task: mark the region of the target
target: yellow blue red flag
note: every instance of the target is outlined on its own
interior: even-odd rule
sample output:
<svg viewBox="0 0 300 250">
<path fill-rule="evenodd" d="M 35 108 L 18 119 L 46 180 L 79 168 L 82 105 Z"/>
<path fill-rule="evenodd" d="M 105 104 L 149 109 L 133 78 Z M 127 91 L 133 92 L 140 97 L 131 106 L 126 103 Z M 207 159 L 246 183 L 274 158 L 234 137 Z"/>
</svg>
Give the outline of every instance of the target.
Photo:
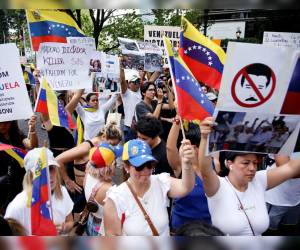
<svg viewBox="0 0 300 250">
<path fill-rule="evenodd" d="M 219 89 L 226 55 L 223 49 L 211 40 L 202 34 L 186 19 L 182 16 L 182 26 L 183 30 L 180 34 L 180 42 L 179 53 L 182 58 L 186 64 L 192 72 L 197 80 L 203 83 L 212 88 Z"/>
<path fill-rule="evenodd" d="M 32 235 L 43 236 L 53 236 L 57 235 L 57 231 L 55 226 L 51 218 L 50 213 L 49 205 L 50 195 L 49 197 L 50 191 L 50 186 L 48 174 L 48 166 L 46 152 L 46 148 L 41 148 L 40 154 L 35 166 L 33 174 L 32 186 L 31 207 L 31 225 Z"/>
<path fill-rule="evenodd" d="M 65 12 L 57 10 L 50 10 L 39 9 L 35 10 L 28 10 L 26 11 L 29 28 L 30 31 L 31 43 L 33 51 L 38 51 L 40 43 L 47 42 L 56 42 L 67 43 L 67 37 L 85 37 L 84 33 L 78 26 L 74 19 Z"/>
<path fill-rule="evenodd" d="M 49 115 L 49 118 L 52 124 L 56 126 L 60 126 L 72 129 L 73 129 L 77 128 L 73 121 L 71 115 L 68 111 L 66 111 L 62 103 L 56 96 L 54 92 L 48 84 L 45 78 L 43 78 L 38 97 L 36 103 L 35 111 L 38 112 Z"/>
<path fill-rule="evenodd" d="M 214 106 L 212 103 L 203 92 L 201 86 L 195 78 L 183 60 L 180 56 L 174 54 L 171 46 L 171 42 L 165 37 L 165 41 L 167 53 L 170 59 L 170 65 L 173 76 L 173 81 L 176 87 L 176 92 L 178 107 L 178 113 L 182 119 L 193 120 L 202 120 L 207 117 L 212 115 L 214 110 Z"/>
</svg>

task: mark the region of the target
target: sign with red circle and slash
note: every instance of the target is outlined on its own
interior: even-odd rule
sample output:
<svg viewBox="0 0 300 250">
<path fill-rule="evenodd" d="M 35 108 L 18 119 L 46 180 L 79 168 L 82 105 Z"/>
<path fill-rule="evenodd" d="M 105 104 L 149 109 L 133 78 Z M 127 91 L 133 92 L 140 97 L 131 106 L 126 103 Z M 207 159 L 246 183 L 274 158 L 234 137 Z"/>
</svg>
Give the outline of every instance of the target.
<svg viewBox="0 0 300 250">
<path fill-rule="evenodd" d="M 276 85 L 276 78 L 273 70 L 268 66 L 264 64 L 260 63 L 255 63 L 246 66 L 239 70 L 235 76 L 232 83 L 231 88 L 231 92 L 233 100 L 241 107 L 252 108 L 257 107 L 267 102 L 272 96 L 274 92 Z"/>
</svg>

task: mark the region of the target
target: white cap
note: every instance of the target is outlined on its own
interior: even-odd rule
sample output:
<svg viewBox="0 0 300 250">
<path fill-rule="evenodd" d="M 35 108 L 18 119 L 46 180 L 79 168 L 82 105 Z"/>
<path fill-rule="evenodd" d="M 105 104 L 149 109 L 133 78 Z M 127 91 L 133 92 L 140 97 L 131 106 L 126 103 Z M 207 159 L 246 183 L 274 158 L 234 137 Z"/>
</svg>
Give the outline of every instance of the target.
<svg viewBox="0 0 300 250">
<path fill-rule="evenodd" d="M 35 148 L 35 149 L 28 151 L 24 159 L 24 167 L 26 171 L 30 171 L 28 170 L 34 171 L 36 164 L 41 152 L 42 148 Z M 59 167 L 59 165 L 55 159 L 52 152 L 47 148 L 46 150 L 48 165 L 51 166 L 55 166 Z"/>
<path fill-rule="evenodd" d="M 126 69 L 124 70 L 125 72 L 125 78 L 128 82 L 132 82 L 135 81 L 140 78 L 139 72 L 136 70 L 130 69 Z"/>
</svg>

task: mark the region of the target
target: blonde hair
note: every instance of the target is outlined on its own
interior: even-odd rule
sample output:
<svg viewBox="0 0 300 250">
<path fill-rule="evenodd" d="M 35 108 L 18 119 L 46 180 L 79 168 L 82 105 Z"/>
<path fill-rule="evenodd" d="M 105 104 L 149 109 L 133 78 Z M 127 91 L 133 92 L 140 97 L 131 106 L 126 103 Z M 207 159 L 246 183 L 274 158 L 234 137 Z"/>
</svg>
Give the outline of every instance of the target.
<svg viewBox="0 0 300 250">
<path fill-rule="evenodd" d="M 101 167 L 102 168 L 97 168 L 89 161 L 86 166 L 86 172 L 95 178 L 106 181 L 112 181 L 112 177 L 114 174 L 114 173 L 112 165 L 116 163 L 114 161 L 111 166 Z"/>
<path fill-rule="evenodd" d="M 111 139 L 118 139 L 120 142 L 122 139 L 122 135 L 121 130 L 120 130 L 115 122 L 110 122 L 110 123 L 106 125 L 104 129 L 104 133 L 106 138 L 106 140 Z"/>
<path fill-rule="evenodd" d="M 32 191 L 32 188 L 33 174 L 31 171 L 27 171 L 23 179 L 23 190 L 25 190 L 28 196 L 31 195 Z M 61 179 L 59 171 L 55 165 L 56 170 L 55 168 L 56 175 L 55 173 L 56 182 L 56 186 L 54 188 L 53 192 L 56 198 L 60 200 L 64 198 L 63 197 L 61 186 Z"/>
</svg>

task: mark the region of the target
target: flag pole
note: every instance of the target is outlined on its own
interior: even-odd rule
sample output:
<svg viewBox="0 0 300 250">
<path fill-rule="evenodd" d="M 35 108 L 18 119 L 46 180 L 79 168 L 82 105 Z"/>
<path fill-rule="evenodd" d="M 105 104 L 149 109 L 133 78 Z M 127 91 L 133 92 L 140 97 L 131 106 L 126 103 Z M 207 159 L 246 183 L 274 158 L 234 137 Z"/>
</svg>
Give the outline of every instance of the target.
<svg viewBox="0 0 300 250">
<path fill-rule="evenodd" d="M 178 97 L 176 88 L 176 84 L 172 69 L 170 58 L 170 56 L 167 48 L 166 41 L 167 38 L 164 36 L 163 38 L 164 46 L 167 56 L 167 58 L 169 66 L 171 78 L 174 92 L 175 96 L 175 100 L 177 104 L 177 110 L 178 108 Z M 186 138 L 184 129 L 182 119 L 179 115 L 179 117 L 180 125 L 182 133 L 183 139 L 185 140 Z M 171 49 L 173 49 L 172 46 Z"/>
</svg>

